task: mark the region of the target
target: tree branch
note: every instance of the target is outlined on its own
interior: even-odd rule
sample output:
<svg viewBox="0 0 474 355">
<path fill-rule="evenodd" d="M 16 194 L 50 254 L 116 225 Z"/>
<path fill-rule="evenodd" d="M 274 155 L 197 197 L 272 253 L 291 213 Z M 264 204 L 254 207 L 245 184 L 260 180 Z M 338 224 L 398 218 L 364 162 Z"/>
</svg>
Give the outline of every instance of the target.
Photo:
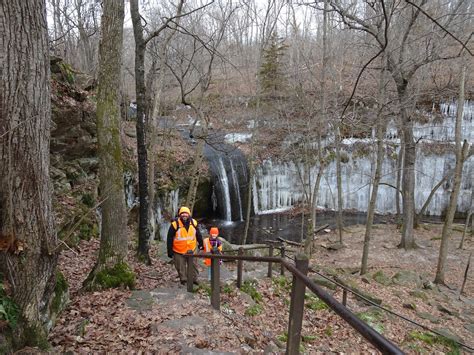
<svg viewBox="0 0 474 355">
<path fill-rule="evenodd" d="M 419 6 L 411 1 L 409 0 L 405 0 L 407 3 L 413 6 L 423 13 L 423 14 L 433 22 L 444 31 L 451 37 L 456 41 L 461 44 L 462 47 L 472 56 L 474 56 L 474 55 L 464 43 L 450 32 L 442 25 L 435 19 L 432 17 Z"/>
<path fill-rule="evenodd" d="M 212 0 L 210 2 L 190 11 L 179 15 L 176 15 L 172 17 L 166 19 L 165 23 L 156 30 L 151 33 L 145 38 L 143 42 L 145 46 L 150 40 L 158 36 L 163 30 L 167 28 L 169 23 L 176 19 L 187 16 L 193 13 L 205 8 L 215 2 Z M 177 13 L 180 13 L 182 9 L 183 3 L 184 5 L 184 0 L 180 0 L 178 7 Z M 176 22 L 175 25 L 177 25 Z"/>
</svg>

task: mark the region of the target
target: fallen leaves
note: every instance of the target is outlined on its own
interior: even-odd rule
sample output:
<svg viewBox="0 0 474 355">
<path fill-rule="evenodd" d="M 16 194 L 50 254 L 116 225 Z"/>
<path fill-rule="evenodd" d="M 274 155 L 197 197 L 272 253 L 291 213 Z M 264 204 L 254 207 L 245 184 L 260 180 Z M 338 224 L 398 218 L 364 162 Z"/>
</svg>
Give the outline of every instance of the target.
<svg viewBox="0 0 474 355">
<path fill-rule="evenodd" d="M 83 294 L 80 287 L 97 255 L 99 241 L 92 240 L 78 244 L 76 253 L 65 250 L 60 257 L 60 266 L 71 286 L 71 303 L 60 316 L 49 338 L 56 352 L 149 352 L 178 353 L 186 349 L 193 348 L 242 353 L 261 352 L 268 346 L 281 346 L 278 350 L 283 353 L 285 344 L 284 338 L 288 328 L 289 306 L 289 291 L 268 278 L 260 279 L 257 288 L 263 299 L 259 304 L 263 311 L 253 316 L 245 316 L 246 310 L 256 303 L 251 297 L 232 286 L 229 292 L 221 292 L 221 312 L 211 309 L 208 293 L 201 289 L 190 297 L 176 280 L 176 272 L 172 265 L 155 258 L 151 267 L 136 262 L 131 251 L 129 261 L 137 276 L 137 288 L 143 291 L 151 291 L 151 297 L 137 297 L 137 303 L 151 302 L 149 307 L 138 310 L 130 308 L 126 302 L 132 296 L 132 291 L 115 289 Z M 377 352 L 370 344 L 333 312 L 328 309 L 313 311 L 305 307 L 302 335 L 304 340 L 302 344 L 308 353 L 323 352 L 372 353 Z M 410 295 L 411 288 L 397 285 L 395 294 L 392 288 L 379 285 L 369 277 L 363 278 L 351 275 L 360 290 L 368 291 L 381 298 L 397 312 L 413 319 L 415 310 L 403 306 L 407 304 L 416 304 L 416 312 L 441 313 L 439 309 Z M 387 275 L 394 273 L 402 266 L 407 269 L 416 270 L 423 261 L 433 263 L 433 259 L 427 255 L 423 258 L 405 258 L 403 253 L 397 249 L 385 249 L 386 242 L 395 243 L 396 233 L 391 236 L 386 229 L 381 232 L 385 238 L 373 238 L 378 251 L 371 256 L 372 265 L 382 268 Z M 346 248 L 336 251 L 337 255 L 325 254 L 325 248 L 318 248 L 312 262 L 316 265 L 330 265 L 336 268 L 348 268 L 359 264 L 359 255 L 356 248 Z M 386 316 L 381 320 L 385 336 L 397 344 L 407 344 L 409 332 L 414 328 L 399 319 Z M 462 325 L 457 318 L 444 312 L 448 319 L 442 325 L 461 329 Z M 440 345 L 429 346 L 419 342 L 418 348 L 428 352 L 441 352 L 447 350 Z M 367 306 L 359 304 L 351 295 L 348 300 L 350 309 L 355 312 L 366 310 Z M 355 231 L 350 243 L 363 243 L 363 233 Z M 158 288 L 175 289 L 175 295 L 169 299 Z M 342 300 L 342 290 L 338 290 L 333 294 L 336 299 Z M 466 292 L 472 294 L 472 286 L 467 284 Z M 424 324 L 430 326 L 429 320 L 420 320 Z M 155 244 L 150 255 L 156 255 Z M 422 249 L 419 253 L 426 253 L 428 249 Z M 450 310 L 456 307 L 442 306 Z M 411 352 L 405 346 L 404 351 Z"/>
</svg>

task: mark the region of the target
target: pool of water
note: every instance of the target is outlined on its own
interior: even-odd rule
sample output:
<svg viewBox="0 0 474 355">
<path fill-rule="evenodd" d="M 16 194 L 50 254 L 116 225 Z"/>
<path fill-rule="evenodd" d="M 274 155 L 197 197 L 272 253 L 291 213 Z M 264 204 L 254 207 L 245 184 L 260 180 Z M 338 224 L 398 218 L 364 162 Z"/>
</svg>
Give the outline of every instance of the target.
<svg viewBox="0 0 474 355">
<path fill-rule="evenodd" d="M 274 240 L 279 237 L 289 240 L 296 241 L 301 241 L 302 219 L 301 214 L 292 214 L 287 212 L 279 213 L 256 215 L 251 218 L 247 244 L 261 243 L 267 240 Z M 245 226 L 245 221 L 232 222 L 215 219 L 205 219 L 200 222 L 205 225 L 208 229 L 212 226 L 217 226 L 222 237 L 234 244 L 241 244 Z M 366 223 L 366 214 L 357 212 L 344 212 L 343 215 L 344 226 L 347 226 Z M 323 212 L 317 214 L 317 226 L 322 226 L 328 224 L 330 229 L 335 229 L 336 225 L 335 212 Z M 394 215 L 376 215 L 374 219 L 374 224 L 387 223 L 394 223 Z M 303 230 L 306 231 L 308 222 L 306 214 Z"/>
</svg>

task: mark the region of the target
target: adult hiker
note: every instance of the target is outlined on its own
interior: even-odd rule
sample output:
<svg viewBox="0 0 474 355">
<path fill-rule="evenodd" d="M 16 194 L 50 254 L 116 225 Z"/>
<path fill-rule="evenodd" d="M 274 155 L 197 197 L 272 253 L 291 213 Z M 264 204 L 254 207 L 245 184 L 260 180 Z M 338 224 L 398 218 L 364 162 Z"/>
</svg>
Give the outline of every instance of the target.
<svg viewBox="0 0 474 355">
<path fill-rule="evenodd" d="M 182 255 L 190 253 L 193 254 L 197 252 L 197 249 L 202 250 L 203 248 L 203 241 L 202 236 L 199 230 L 197 221 L 191 217 L 190 208 L 182 206 L 178 212 L 178 218 L 172 221 L 167 236 L 167 249 L 168 257 L 173 258 L 175 267 L 178 273 L 180 281 L 183 285 L 187 283 L 187 263 L 186 258 Z M 198 285 L 197 277 L 198 275 L 197 258 L 193 258 L 193 283 Z"/>
<path fill-rule="evenodd" d="M 223 248 L 221 240 L 219 240 L 219 231 L 217 227 L 211 227 L 209 233 L 209 238 L 204 238 L 204 252 L 208 253 L 217 254 L 221 254 Z M 211 258 L 205 258 L 203 263 L 207 266 L 208 272 L 208 280 L 211 280 Z M 222 260 L 219 260 L 219 263 L 222 264 Z"/>
</svg>

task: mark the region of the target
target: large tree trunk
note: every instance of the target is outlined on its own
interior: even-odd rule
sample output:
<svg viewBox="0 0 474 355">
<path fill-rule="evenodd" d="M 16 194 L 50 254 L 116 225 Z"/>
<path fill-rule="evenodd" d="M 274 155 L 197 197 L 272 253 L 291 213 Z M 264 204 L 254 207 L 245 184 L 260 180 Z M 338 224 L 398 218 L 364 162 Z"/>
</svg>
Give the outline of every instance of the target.
<svg viewBox="0 0 474 355">
<path fill-rule="evenodd" d="M 413 122 L 408 111 L 408 101 L 406 87 L 398 88 L 398 93 L 400 100 L 400 110 L 403 124 L 404 152 L 402 186 L 403 208 L 403 215 L 402 238 L 399 247 L 406 250 L 413 249 L 416 247 L 413 230 L 415 210 L 415 201 L 414 197 L 415 189 L 415 171 L 416 149 L 413 133 Z"/>
<path fill-rule="evenodd" d="M 448 242 L 451 234 L 453 220 L 456 209 L 459 192 L 461 183 L 463 163 L 463 152 L 469 145 L 466 140 L 464 143 L 464 150 L 461 146 L 461 130 L 464 101 L 464 90 L 466 71 L 466 66 L 462 64 L 460 83 L 459 96 L 457 103 L 457 113 L 455 127 L 456 164 L 455 166 L 453 190 L 450 196 L 450 200 L 442 232 L 440 249 L 436 274 L 434 282 L 438 284 L 444 284 L 445 280 L 445 267 L 449 246 Z"/>
<path fill-rule="evenodd" d="M 148 216 L 150 236 L 150 242 L 155 239 L 157 228 L 155 221 L 155 209 L 156 205 L 155 196 L 155 179 L 156 141 L 158 137 L 156 133 L 157 129 L 157 118 L 159 111 L 159 97 L 158 92 L 161 85 L 158 76 L 158 58 L 154 56 L 151 67 L 147 75 L 146 88 L 146 105 L 147 109 L 146 116 L 146 127 L 148 135 L 147 147 L 149 160 L 148 163 L 148 187 L 149 205 Z M 162 67 L 160 72 L 164 71 Z"/>
<path fill-rule="evenodd" d="M 103 13 L 101 27 L 102 36 L 99 51 L 99 82 L 97 100 L 97 123 L 99 166 L 99 197 L 102 202 L 102 219 L 101 238 L 98 261 L 87 280 L 88 287 L 95 288 L 96 278 L 97 273 L 101 272 L 105 269 L 111 269 L 125 262 L 127 254 L 126 214 L 124 194 L 123 169 L 120 134 L 120 86 L 122 55 L 122 47 L 124 12 L 124 0 L 103 0 Z"/>
<path fill-rule="evenodd" d="M 146 110 L 145 105 L 145 97 L 146 93 L 145 80 L 145 64 L 144 64 L 146 44 L 143 37 L 143 30 L 139 11 L 138 0 L 130 0 L 131 14 L 134 32 L 135 42 L 135 79 L 136 83 L 137 119 L 136 127 L 137 137 L 138 162 L 139 182 L 139 230 L 138 247 L 137 251 L 138 257 L 146 263 L 150 265 L 149 247 L 150 233 L 148 225 L 148 208 L 149 204 L 148 195 L 148 163 L 146 142 L 145 115 Z"/>
<path fill-rule="evenodd" d="M 47 339 L 47 324 L 49 320 L 49 310 L 56 282 L 57 242 L 51 204 L 52 189 L 49 177 L 49 152 L 51 111 L 50 100 L 50 71 L 46 17 L 46 7 L 44 1 L 9 0 L 0 2 L 0 49 L 1 57 L 0 76 L 0 229 L 0 271 L 11 286 L 11 297 L 18 306 L 20 313 L 17 325 L 10 335 L 15 349 L 25 346 L 45 346 Z"/>
</svg>

